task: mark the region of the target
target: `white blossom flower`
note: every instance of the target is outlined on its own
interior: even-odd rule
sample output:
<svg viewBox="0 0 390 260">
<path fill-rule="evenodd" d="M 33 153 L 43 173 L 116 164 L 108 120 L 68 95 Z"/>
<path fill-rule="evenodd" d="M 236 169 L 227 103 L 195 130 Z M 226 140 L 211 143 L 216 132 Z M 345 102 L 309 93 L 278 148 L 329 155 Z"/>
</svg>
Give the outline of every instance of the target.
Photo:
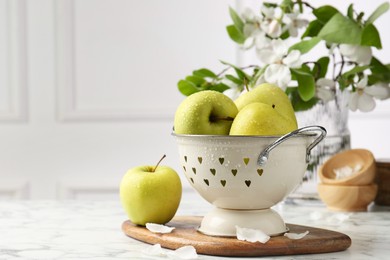
<svg viewBox="0 0 390 260">
<path fill-rule="evenodd" d="M 258 58 L 263 62 L 268 65 L 264 73 L 264 78 L 266 82 L 278 85 L 280 88 L 285 89 L 288 84 L 291 80 L 291 75 L 290 68 L 297 68 L 301 67 L 302 63 L 300 57 L 300 53 L 298 50 L 294 50 L 288 53 L 288 46 L 284 41 L 280 39 L 276 39 L 271 42 L 269 47 L 257 51 Z"/>
<path fill-rule="evenodd" d="M 366 93 L 367 93 L 371 95 L 380 100 L 384 100 L 390 98 L 390 88 L 389 84 L 388 84 L 381 82 L 369 87 L 366 89 Z"/>
<path fill-rule="evenodd" d="M 361 65 L 366 65 L 370 64 L 372 57 L 372 52 L 371 47 L 367 46 L 363 46 L 346 44 L 340 44 L 340 53 L 352 61 L 357 63 Z"/>
<path fill-rule="evenodd" d="M 334 99 L 335 97 L 335 82 L 332 80 L 324 78 L 321 78 L 316 81 L 316 96 L 324 102 L 328 102 Z"/>
<path fill-rule="evenodd" d="M 375 108 L 376 104 L 374 97 L 379 98 L 383 98 L 387 93 L 386 89 L 378 85 L 371 86 L 367 86 L 368 79 L 366 75 L 357 83 L 355 92 L 351 93 L 349 100 L 349 106 L 350 110 L 354 111 L 359 110 L 362 112 L 367 112 L 371 111 Z"/>
<path fill-rule="evenodd" d="M 242 17 L 244 21 L 244 29 L 243 29 L 246 39 L 243 45 L 244 49 L 249 49 L 253 47 L 254 46 L 256 46 L 256 48 L 261 48 L 265 46 L 269 43 L 269 39 L 267 38 L 266 37 L 265 32 L 261 29 L 260 25 L 262 21 L 261 17 L 255 14 L 252 9 L 246 8 L 243 13 Z"/>
<path fill-rule="evenodd" d="M 309 23 L 309 21 L 305 19 L 301 19 L 299 18 L 299 14 L 300 14 L 298 10 L 294 10 L 294 12 L 292 13 L 286 13 L 285 16 L 287 19 L 287 27 L 289 31 L 290 36 L 295 37 L 299 36 L 298 35 L 298 29 L 306 27 Z"/>
<path fill-rule="evenodd" d="M 263 5 L 261 8 L 261 10 L 264 16 L 264 18 L 260 25 L 261 25 L 262 30 L 271 37 L 274 38 L 278 38 L 282 33 L 282 28 L 281 24 L 275 14 L 275 9 L 271 7 L 267 7 Z"/>
</svg>

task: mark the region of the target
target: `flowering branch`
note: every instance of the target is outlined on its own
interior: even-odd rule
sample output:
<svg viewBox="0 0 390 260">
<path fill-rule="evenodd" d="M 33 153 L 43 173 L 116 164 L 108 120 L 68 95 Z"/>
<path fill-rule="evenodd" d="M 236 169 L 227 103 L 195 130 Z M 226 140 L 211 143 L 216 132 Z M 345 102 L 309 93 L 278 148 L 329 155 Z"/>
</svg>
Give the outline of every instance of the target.
<svg viewBox="0 0 390 260">
<path fill-rule="evenodd" d="M 248 91 L 264 82 L 275 84 L 284 89 L 289 96 L 296 111 L 309 109 L 319 102 L 327 102 L 333 99 L 336 91 L 336 85 L 340 90 L 351 92 L 349 106 L 351 110 L 370 111 L 375 107 L 375 99 L 386 99 L 390 97 L 390 64 L 384 64 L 372 55 L 372 48 L 382 49 L 380 36 L 374 22 L 389 9 L 389 3 L 382 4 L 367 18 L 363 12 L 356 12 L 352 3 L 348 8 L 346 14 L 329 5 L 315 7 L 305 1 L 299 0 L 285 0 L 280 4 L 265 2 L 258 13 L 248 8 L 241 15 L 230 7 L 229 12 L 233 23 L 226 28 L 230 38 L 245 50 L 253 50 L 261 64 L 239 67 L 225 62 L 221 62 L 227 67 L 217 74 L 206 68 L 196 70 L 189 76 L 179 81 L 178 86 L 180 91 L 185 95 L 208 89 L 216 90 L 224 93 L 234 99 L 244 91 Z M 321 43 L 329 49 L 329 54 L 312 61 L 305 61 L 304 56 Z M 301 17 L 307 7 L 315 18 L 310 21 Z M 332 74 L 331 79 L 327 79 L 328 67 L 332 68 Z"/>
</svg>

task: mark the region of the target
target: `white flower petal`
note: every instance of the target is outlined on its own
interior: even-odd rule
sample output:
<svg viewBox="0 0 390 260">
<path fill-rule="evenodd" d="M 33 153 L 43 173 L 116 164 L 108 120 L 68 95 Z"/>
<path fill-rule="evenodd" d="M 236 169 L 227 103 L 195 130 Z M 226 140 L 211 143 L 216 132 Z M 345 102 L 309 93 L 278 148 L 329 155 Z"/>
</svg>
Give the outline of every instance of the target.
<svg viewBox="0 0 390 260">
<path fill-rule="evenodd" d="M 362 89 L 366 87 L 368 82 L 368 78 L 367 75 L 363 75 L 365 76 L 357 83 L 356 87 L 360 89 Z"/>
<path fill-rule="evenodd" d="M 300 57 L 301 56 L 299 51 L 297 50 L 293 50 L 284 58 L 283 59 L 283 63 L 289 67 L 292 68 L 300 68 L 302 64 Z"/>
<path fill-rule="evenodd" d="M 372 56 L 372 52 L 371 47 L 367 46 L 362 46 L 346 44 L 341 44 L 340 47 L 340 53 L 352 61 L 362 65 L 367 65 L 370 63 Z"/>
<path fill-rule="evenodd" d="M 257 229 L 242 228 L 238 226 L 236 226 L 236 231 L 237 239 L 239 240 L 246 241 L 254 243 L 255 242 L 260 242 L 264 244 L 265 243 L 269 241 L 270 237 L 262 231 Z"/>
<path fill-rule="evenodd" d="M 282 28 L 280 22 L 276 20 L 272 20 L 269 25 L 268 27 L 267 34 L 273 38 L 277 38 L 281 35 L 282 31 Z"/>
<path fill-rule="evenodd" d="M 265 36 L 265 34 L 260 34 L 255 37 L 255 43 L 256 49 L 259 49 L 268 48 L 270 44 L 270 39 Z"/>
<path fill-rule="evenodd" d="M 166 255 L 160 244 L 155 244 L 155 245 L 148 247 L 143 251 L 144 254 L 152 256 L 164 256 Z"/>
<path fill-rule="evenodd" d="M 376 98 L 381 100 L 386 99 L 390 96 L 390 89 L 388 85 L 384 84 L 377 84 L 372 86 L 364 88 L 364 92 Z"/>
<path fill-rule="evenodd" d="M 270 18 L 270 19 L 274 18 L 275 11 L 274 8 L 265 6 L 266 5 L 262 5 L 261 7 L 261 11 L 265 17 L 266 18 Z"/>
<path fill-rule="evenodd" d="M 255 43 L 255 39 L 253 37 L 249 37 L 244 41 L 243 46 L 244 49 L 249 49 L 253 47 Z"/>
<path fill-rule="evenodd" d="M 339 49 L 340 47 L 340 53 L 345 56 L 349 58 L 354 55 L 355 52 L 356 54 L 356 50 L 357 46 L 348 44 L 340 44 Z"/>
<path fill-rule="evenodd" d="M 352 111 L 356 111 L 358 107 L 358 103 L 359 95 L 357 92 L 354 92 L 350 94 L 348 104 L 350 110 Z"/>
<path fill-rule="evenodd" d="M 299 28 L 306 27 L 309 23 L 309 21 L 305 19 L 296 19 L 295 22 L 296 27 Z"/>
<path fill-rule="evenodd" d="M 280 56 L 278 55 L 272 50 L 268 48 L 263 48 L 265 49 L 260 49 L 256 51 L 257 56 L 259 59 L 261 61 L 266 64 L 270 64 L 278 62 L 280 60 Z"/>
<path fill-rule="evenodd" d="M 288 28 L 290 36 L 295 37 L 299 36 L 298 35 L 298 31 L 297 27 L 293 26 L 292 26 L 288 27 Z"/>
<path fill-rule="evenodd" d="M 359 95 L 358 102 L 358 109 L 363 112 L 368 112 L 372 111 L 375 107 L 376 105 L 375 101 L 372 96 L 369 95 L 363 92 L 363 93 Z"/>
<path fill-rule="evenodd" d="M 248 37 L 252 36 L 255 30 L 257 29 L 255 25 L 253 24 L 244 24 L 243 30 L 244 36 Z"/>
<path fill-rule="evenodd" d="M 366 65 L 370 64 L 372 57 L 372 52 L 371 47 L 367 46 L 358 46 L 354 57 L 354 61 L 362 65 Z"/>
<path fill-rule="evenodd" d="M 254 21 L 256 16 L 253 10 L 254 9 L 252 9 L 248 7 L 246 7 L 242 13 L 242 17 L 244 21 L 248 21 L 250 22 Z"/>
<path fill-rule="evenodd" d="M 271 45 L 274 52 L 282 59 L 283 56 L 287 55 L 288 51 L 288 46 L 285 41 L 284 41 L 281 39 L 275 39 L 271 41 Z"/>
<path fill-rule="evenodd" d="M 168 252 L 168 257 L 174 259 L 197 259 L 198 257 L 196 250 L 193 246 L 184 246 L 179 248 L 174 251 Z"/>
<path fill-rule="evenodd" d="M 321 78 L 316 81 L 316 85 L 320 87 L 324 87 L 335 88 L 335 82 L 333 80 L 324 78 Z"/>
<path fill-rule="evenodd" d="M 291 80 L 291 73 L 289 69 L 286 65 L 280 64 L 270 64 L 265 71 L 264 76 L 264 80 L 265 78 L 266 82 L 278 85 L 280 88 L 285 89 L 288 84 Z"/>
<path fill-rule="evenodd" d="M 171 233 L 175 228 L 173 227 L 169 227 L 164 225 L 152 223 L 146 223 L 146 228 L 150 231 L 156 233 Z"/>
<path fill-rule="evenodd" d="M 294 240 L 298 240 L 303 238 L 304 237 L 308 234 L 309 234 L 309 231 L 307 231 L 303 233 L 291 233 L 289 232 L 284 234 L 284 236 L 285 236 L 290 239 Z"/>
</svg>

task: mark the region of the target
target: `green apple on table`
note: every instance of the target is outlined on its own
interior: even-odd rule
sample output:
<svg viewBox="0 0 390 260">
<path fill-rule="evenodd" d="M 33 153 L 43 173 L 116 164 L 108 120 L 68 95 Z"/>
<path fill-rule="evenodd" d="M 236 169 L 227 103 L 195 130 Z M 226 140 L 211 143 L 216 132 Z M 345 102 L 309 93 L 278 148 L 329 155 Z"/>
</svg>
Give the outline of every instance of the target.
<svg viewBox="0 0 390 260">
<path fill-rule="evenodd" d="M 238 112 L 238 110 L 234 102 L 228 97 L 222 93 L 211 90 L 205 90 L 193 94 L 184 99 L 177 109 L 175 114 L 174 123 L 174 130 L 176 134 L 186 134 L 209 135 L 228 135 L 233 121 Z"/>
<path fill-rule="evenodd" d="M 298 126 L 293 107 L 288 97 L 282 89 L 277 86 L 272 84 L 265 83 L 258 86 L 254 89 L 241 95 L 235 102 L 236 105 L 239 111 L 232 124 L 230 131 L 230 135 L 282 135 L 297 129 Z"/>
<path fill-rule="evenodd" d="M 148 223 L 164 224 L 170 221 L 175 215 L 181 200 L 182 190 L 181 181 L 176 171 L 167 166 L 159 166 L 160 163 L 165 156 L 165 154 L 156 166 L 141 166 L 130 169 L 124 176 L 120 184 L 120 197 L 122 205 L 126 212 L 131 222 L 135 224 L 144 226 Z"/>
</svg>

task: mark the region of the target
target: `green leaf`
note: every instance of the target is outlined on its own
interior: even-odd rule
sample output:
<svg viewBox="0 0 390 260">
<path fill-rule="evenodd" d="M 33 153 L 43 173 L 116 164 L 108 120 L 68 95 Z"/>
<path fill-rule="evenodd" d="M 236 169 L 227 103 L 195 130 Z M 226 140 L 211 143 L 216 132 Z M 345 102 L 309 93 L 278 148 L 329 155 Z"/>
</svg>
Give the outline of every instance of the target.
<svg viewBox="0 0 390 260">
<path fill-rule="evenodd" d="M 318 101 L 317 97 L 316 99 L 315 97 L 307 101 L 302 100 L 296 88 L 289 88 L 292 90 L 287 89 L 287 92 L 291 92 L 289 96 L 294 109 L 294 111 L 304 111 L 309 109 L 316 105 Z"/>
<path fill-rule="evenodd" d="M 378 60 L 377 58 L 373 57 L 370 64 L 370 69 L 372 74 L 369 77 L 369 81 L 370 85 L 374 84 L 378 82 L 386 82 L 386 83 L 390 82 L 390 67 L 387 65 L 385 65 Z"/>
<path fill-rule="evenodd" d="M 281 4 L 280 3 L 280 8 L 282 9 L 284 13 L 291 13 L 293 11 L 294 3 L 292 0 L 283 0 Z"/>
<path fill-rule="evenodd" d="M 389 4 L 390 3 L 386 2 L 382 4 L 369 16 L 369 17 L 366 22 L 366 24 L 370 24 L 372 23 L 382 15 L 388 11 L 389 9 Z"/>
<path fill-rule="evenodd" d="M 371 67 L 368 65 L 364 65 L 366 66 L 357 66 L 346 72 L 342 74 L 342 77 L 345 78 L 349 78 L 355 76 L 355 75 L 364 71 L 369 68 Z"/>
<path fill-rule="evenodd" d="M 317 59 L 316 65 L 313 69 L 313 73 L 316 77 L 317 78 L 325 78 L 325 77 L 327 73 L 328 67 L 330 60 L 330 58 L 326 56 L 325 57 L 321 57 L 318 61 Z"/>
<path fill-rule="evenodd" d="M 200 91 L 194 83 L 190 81 L 184 80 L 180 80 L 178 83 L 178 88 L 180 92 L 186 96 L 188 96 L 192 94 Z"/>
<path fill-rule="evenodd" d="M 370 65 L 370 69 L 372 73 L 385 73 L 390 72 L 390 68 L 379 61 L 376 57 L 372 57 Z"/>
<path fill-rule="evenodd" d="M 331 19 L 334 15 L 339 13 L 339 11 L 335 8 L 331 6 L 327 5 L 326 5 L 315 9 L 314 11 L 313 9 L 313 13 L 317 18 L 318 20 L 325 24 L 326 23 Z"/>
<path fill-rule="evenodd" d="M 362 30 L 357 23 L 353 21 L 339 13 L 337 13 L 325 24 L 318 35 L 320 37 L 324 40 L 328 42 L 335 43 L 341 43 L 359 45 L 361 41 Z"/>
<path fill-rule="evenodd" d="M 193 75 L 196 76 L 204 78 L 217 78 L 217 75 L 215 73 L 208 69 L 204 68 L 203 68 L 201 69 L 200 69 L 193 71 Z"/>
<path fill-rule="evenodd" d="M 225 78 L 229 80 L 238 85 L 242 84 L 244 82 L 238 78 L 233 76 L 233 75 L 228 74 L 224 76 L 226 77 Z"/>
<path fill-rule="evenodd" d="M 210 85 L 212 86 L 208 89 L 210 90 L 214 90 L 222 93 L 223 92 L 226 90 L 230 88 L 230 87 L 225 84 L 221 83 L 219 83 L 215 85 Z"/>
<path fill-rule="evenodd" d="M 363 28 L 361 40 L 361 45 L 366 46 L 372 46 L 377 48 L 380 49 L 382 48 L 380 36 L 378 31 L 374 25 L 373 24 L 369 24 Z"/>
<path fill-rule="evenodd" d="M 309 73 L 296 69 L 291 69 L 292 74 L 296 77 L 298 84 L 298 91 L 299 95 L 303 101 L 308 101 L 314 97 L 315 95 L 315 81 L 313 76 Z"/>
<path fill-rule="evenodd" d="M 318 44 L 321 40 L 321 38 L 315 37 L 314 37 L 309 40 L 304 40 L 295 44 L 289 48 L 289 52 L 292 50 L 297 50 L 301 52 L 301 54 L 304 54 L 308 52 Z"/>
<path fill-rule="evenodd" d="M 342 91 L 346 88 L 351 84 L 351 81 L 342 77 L 340 77 L 337 81 L 341 91 Z"/>
<path fill-rule="evenodd" d="M 236 25 L 230 25 L 226 27 L 229 37 L 235 42 L 239 44 L 243 44 L 245 41 L 245 37 L 243 33 L 238 30 L 235 26 Z"/>
<path fill-rule="evenodd" d="M 267 2 L 263 2 L 263 5 L 269 8 L 269 7 L 276 8 L 279 6 L 275 3 Z"/>
<path fill-rule="evenodd" d="M 204 78 L 197 76 L 187 76 L 185 79 L 185 80 L 193 83 L 197 86 L 201 85 L 206 82 Z"/>
<path fill-rule="evenodd" d="M 347 15 L 349 18 L 353 20 L 355 18 L 353 17 L 354 13 L 353 4 L 350 4 L 347 11 Z"/>
<path fill-rule="evenodd" d="M 314 21 L 311 21 L 306 29 L 306 30 L 302 35 L 302 39 L 306 37 L 314 37 L 318 35 L 318 34 L 321 30 L 323 26 L 323 23 L 321 21 L 317 20 L 312 20 Z"/>
<path fill-rule="evenodd" d="M 242 69 L 230 63 L 223 61 L 219 61 L 223 64 L 233 68 L 235 71 L 238 77 L 242 80 L 247 80 L 247 82 L 250 78 L 250 76 L 245 73 Z"/>
<path fill-rule="evenodd" d="M 233 8 L 229 7 L 229 10 L 230 16 L 232 20 L 234 25 L 239 32 L 243 33 L 244 25 L 244 23 L 240 17 Z"/>
</svg>

